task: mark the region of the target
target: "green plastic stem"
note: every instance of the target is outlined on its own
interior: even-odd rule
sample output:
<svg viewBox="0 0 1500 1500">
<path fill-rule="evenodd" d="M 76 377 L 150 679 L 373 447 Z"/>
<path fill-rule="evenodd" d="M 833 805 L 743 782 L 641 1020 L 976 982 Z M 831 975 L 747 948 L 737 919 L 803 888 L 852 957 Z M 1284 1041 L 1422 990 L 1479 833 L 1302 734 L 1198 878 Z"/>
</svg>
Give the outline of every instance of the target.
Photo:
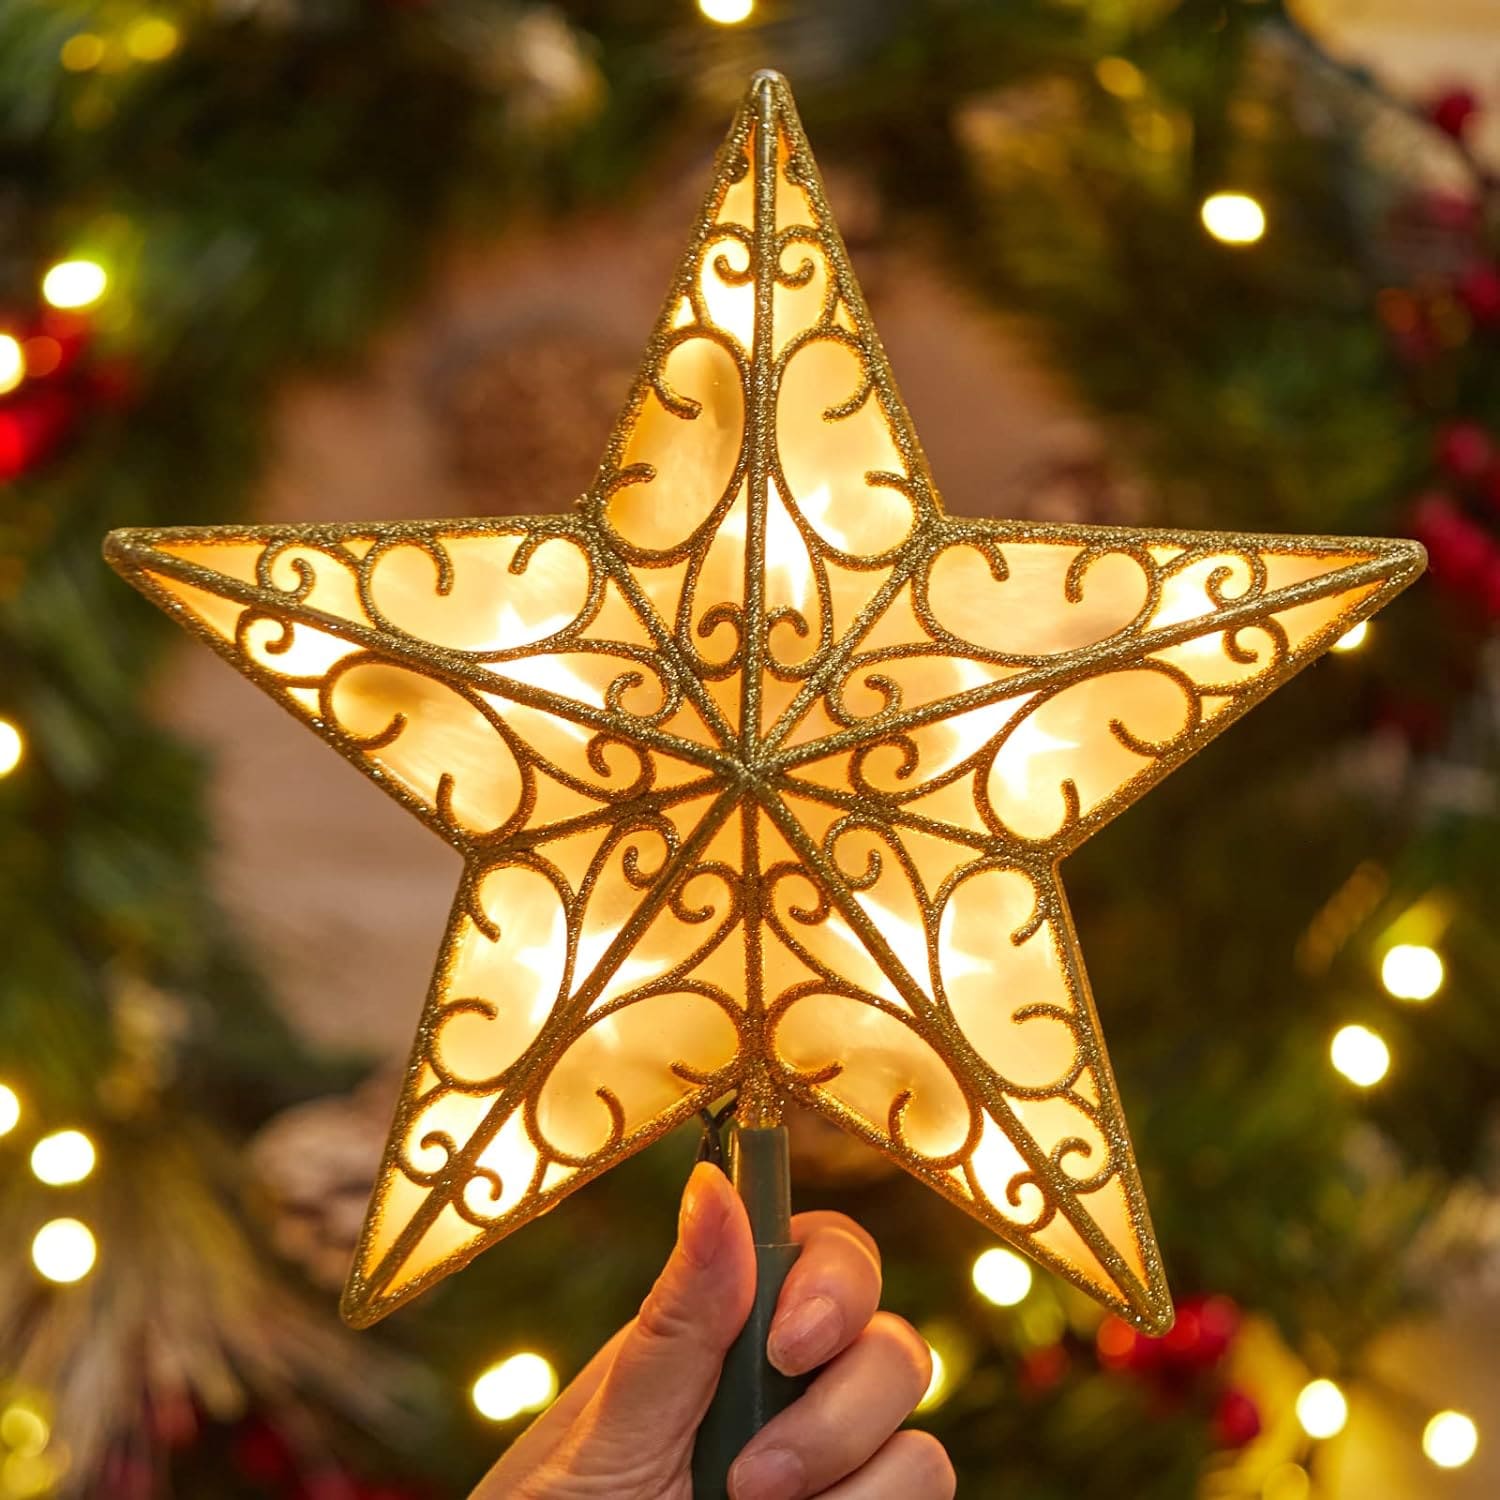
<svg viewBox="0 0 1500 1500">
<path fill-rule="evenodd" d="M 752 1437 L 805 1389 L 806 1377 L 788 1377 L 773 1368 L 766 1355 L 767 1340 L 780 1289 L 800 1250 L 790 1237 L 790 1176 L 787 1130 L 780 1125 L 764 1127 L 734 1126 L 731 1136 L 731 1177 L 747 1208 L 755 1246 L 757 1277 L 754 1302 L 745 1325 L 726 1355 L 718 1387 L 698 1432 L 693 1458 L 693 1500 L 728 1500 L 727 1478 L 730 1467 Z"/>
</svg>

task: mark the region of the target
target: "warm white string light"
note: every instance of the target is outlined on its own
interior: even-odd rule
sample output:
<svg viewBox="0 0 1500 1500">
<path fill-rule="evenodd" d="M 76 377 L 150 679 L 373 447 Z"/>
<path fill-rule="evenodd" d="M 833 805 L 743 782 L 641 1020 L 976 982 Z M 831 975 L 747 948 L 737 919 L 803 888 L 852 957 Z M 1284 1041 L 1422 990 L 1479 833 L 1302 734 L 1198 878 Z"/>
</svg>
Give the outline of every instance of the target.
<svg viewBox="0 0 1500 1500">
<path fill-rule="evenodd" d="M 10 774 L 19 764 L 25 752 L 25 741 L 19 729 L 8 719 L 0 718 L 0 777 Z"/>
<path fill-rule="evenodd" d="M 69 1186 L 83 1181 L 92 1173 L 96 1160 L 95 1148 L 88 1136 L 75 1128 L 53 1132 L 43 1137 L 33 1147 L 30 1160 L 32 1172 L 42 1182 L 51 1186 Z"/>
<path fill-rule="evenodd" d="M 102 266 L 92 260 L 80 258 L 57 263 L 46 272 L 42 282 L 42 295 L 49 304 L 60 309 L 81 309 L 91 306 L 102 298 L 108 286 L 108 276 Z"/>
<path fill-rule="evenodd" d="M 550 1363 L 538 1353 L 524 1351 L 511 1356 L 490 1367 L 475 1380 L 471 1392 L 473 1406 L 483 1417 L 496 1422 L 506 1422 L 523 1413 L 537 1411 L 550 1404 L 557 1391 L 557 1377 Z"/>
<path fill-rule="evenodd" d="M 940 1352 L 929 1343 L 929 1350 L 931 1361 L 931 1376 L 925 1392 L 915 1408 L 916 1412 L 924 1412 L 935 1408 L 945 1400 L 948 1393 L 948 1372 L 946 1364 Z"/>
<path fill-rule="evenodd" d="M 0 394 L 5 394 L 15 389 L 25 377 L 26 369 L 25 358 L 21 344 L 12 334 L 0 334 Z"/>
<path fill-rule="evenodd" d="M 82 1280 L 93 1268 L 97 1258 L 97 1242 L 88 1226 L 74 1218 L 60 1218 L 49 1221 L 38 1230 L 32 1242 L 32 1259 L 37 1271 L 47 1280 L 60 1284 L 69 1284 Z"/>
<path fill-rule="evenodd" d="M 1320 1440 L 1331 1438 L 1343 1430 L 1348 1418 L 1348 1406 L 1346 1397 L 1338 1385 L 1331 1380 L 1318 1378 L 1305 1386 L 1297 1397 L 1295 1409 L 1298 1421 L 1309 1437 Z"/>
<path fill-rule="evenodd" d="M 754 9 L 754 0 L 698 0 L 698 8 L 705 18 L 722 25 L 734 25 L 742 22 L 750 16 Z"/>
<path fill-rule="evenodd" d="M 1439 1468 L 1454 1469 L 1466 1465 L 1473 1457 L 1478 1448 L 1479 1436 L 1477 1426 L 1471 1418 L 1457 1411 L 1445 1410 L 1437 1414 L 1428 1422 L 1423 1435 L 1423 1450 L 1428 1459 Z"/>
<path fill-rule="evenodd" d="M 1007 1307 L 1018 1305 L 1028 1294 L 1032 1286 L 1033 1276 L 1029 1263 L 1015 1252 L 999 1247 L 993 1247 L 980 1254 L 974 1263 L 971 1274 L 974 1286 L 986 1300 L 998 1306 Z"/>
<path fill-rule="evenodd" d="M 1444 967 L 1440 955 L 1431 947 L 1421 944 L 1402 943 L 1394 946 L 1385 953 L 1381 965 L 1381 980 L 1386 989 L 1394 998 L 1419 1002 L 1431 999 L 1441 987 L 1444 979 Z"/>
<path fill-rule="evenodd" d="M 1389 1048 L 1383 1039 L 1371 1029 L 1362 1025 L 1352 1024 L 1341 1028 L 1332 1039 L 1330 1053 L 1333 1066 L 1349 1081 L 1362 1088 L 1372 1087 L 1383 1079 L 1389 1070 L 1391 1060 Z"/>
<path fill-rule="evenodd" d="M 1259 241 L 1266 232 L 1266 215 L 1260 204 L 1248 194 L 1236 192 L 1217 192 L 1205 199 L 1200 210 L 1202 222 L 1210 235 L 1222 243 L 1233 245 L 1245 245 Z"/>
</svg>

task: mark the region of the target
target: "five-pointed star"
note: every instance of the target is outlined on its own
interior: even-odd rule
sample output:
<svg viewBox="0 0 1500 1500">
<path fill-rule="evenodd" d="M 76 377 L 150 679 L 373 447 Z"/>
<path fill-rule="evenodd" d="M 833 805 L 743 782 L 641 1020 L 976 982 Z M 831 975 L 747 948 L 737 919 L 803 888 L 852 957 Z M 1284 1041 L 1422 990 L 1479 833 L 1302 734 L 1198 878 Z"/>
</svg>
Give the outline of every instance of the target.
<svg viewBox="0 0 1500 1500">
<path fill-rule="evenodd" d="M 943 513 L 832 219 L 784 82 L 758 74 L 723 147 L 707 202 L 594 485 L 569 516 L 398 524 L 116 532 L 106 548 L 114 565 L 461 851 L 466 865 L 343 1307 L 352 1322 L 370 1323 L 583 1183 L 733 1089 L 750 1120 L 772 1120 L 787 1097 L 834 1118 L 1011 1241 L 1147 1329 L 1170 1322 L 1169 1296 L 1056 868 L 1068 851 L 1417 575 L 1420 549 L 1386 541 L 1170 533 L 950 518 Z"/>
</svg>

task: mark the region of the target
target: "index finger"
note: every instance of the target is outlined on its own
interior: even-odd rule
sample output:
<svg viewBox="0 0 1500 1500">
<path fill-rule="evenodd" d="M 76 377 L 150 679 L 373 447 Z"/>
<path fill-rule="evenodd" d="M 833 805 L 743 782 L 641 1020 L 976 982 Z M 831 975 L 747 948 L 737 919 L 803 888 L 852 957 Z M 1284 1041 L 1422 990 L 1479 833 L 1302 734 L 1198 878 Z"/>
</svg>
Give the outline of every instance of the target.
<svg viewBox="0 0 1500 1500">
<path fill-rule="evenodd" d="M 838 1229 L 850 1235 L 862 1243 L 875 1262 L 877 1269 L 881 1267 L 881 1255 L 878 1245 L 873 1236 L 856 1221 L 844 1214 L 825 1210 L 813 1210 L 794 1215 L 791 1220 L 792 1239 L 797 1243 L 804 1245 L 810 1236 L 822 1229 Z"/>
<path fill-rule="evenodd" d="M 826 1212 L 799 1215 L 793 1222 L 793 1235 L 803 1248 L 781 1287 L 768 1339 L 767 1355 L 776 1368 L 789 1375 L 800 1375 L 824 1363 L 854 1342 L 873 1316 L 879 1304 L 881 1281 L 878 1252 L 870 1235 L 844 1215 Z"/>
</svg>

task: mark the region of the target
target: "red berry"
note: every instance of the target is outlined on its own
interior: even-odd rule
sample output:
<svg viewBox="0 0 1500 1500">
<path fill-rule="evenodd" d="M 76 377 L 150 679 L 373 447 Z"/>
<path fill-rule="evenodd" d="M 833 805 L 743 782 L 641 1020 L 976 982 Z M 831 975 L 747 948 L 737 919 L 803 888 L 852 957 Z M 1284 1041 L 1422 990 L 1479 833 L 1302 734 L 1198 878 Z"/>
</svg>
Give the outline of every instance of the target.
<svg viewBox="0 0 1500 1500">
<path fill-rule="evenodd" d="M 1141 1369 L 1143 1359 L 1149 1358 L 1142 1352 L 1154 1342 L 1146 1339 L 1119 1317 L 1110 1316 L 1101 1324 L 1096 1336 L 1096 1347 L 1100 1363 L 1108 1370 Z"/>
<path fill-rule="evenodd" d="M 1443 93 L 1430 106 L 1429 117 L 1436 126 L 1450 136 L 1457 138 L 1463 135 L 1470 121 L 1480 111 L 1480 104 L 1473 92 L 1465 88 L 1456 88 Z"/>
<path fill-rule="evenodd" d="M 1201 1329 L 1197 1306 L 1192 1301 L 1177 1305 L 1174 1325 L 1159 1341 L 1162 1354 L 1169 1362 L 1179 1365 L 1197 1365 Z"/>
<path fill-rule="evenodd" d="M 1222 1394 L 1215 1410 L 1213 1424 L 1216 1439 L 1221 1446 L 1228 1448 L 1241 1448 L 1255 1439 L 1261 1431 L 1261 1419 L 1257 1405 L 1246 1393 L 1231 1387 Z"/>
<path fill-rule="evenodd" d="M 1190 1310 L 1196 1323 L 1197 1334 L 1194 1354 L 1197 1362 L 1204 1367 L 1212 1366 L 1224 1357 L 1238 1332 L 1241 1312 L 1235 1302 L 1226 1296 L 1217 1295 L 1188 1299 L 1182 1306 L 1179 1317 Z"/>
<path fill-rule="evenodd" d="M 1423 496 L 1412 509 L 1411 524 L 1415 536 L 1428 549 L 1433 579 L 1440 586 L 1460 591 L 1473 587 L 1493 559 L 1500 555 L 1500 550 L 1487 531 L 1459 509 L 1450 496 L 1436 490 Z"/>
<path fill-rule="evenodd" d="M 1456 289 L 1459 298 L 1477 325 L 1488 328 L 1500 326 L 1500 266 L 1492 264 L 1480 264 L 1472 267 L 1459 278 Z"/>
<path fill-rule="evenodd" d="M 1476 587 L 1486 572 L 1500 557 L 1500 550 L 1484 529 L 1462 516 L 1436 546 L 1429 547 L 1432 575 L 1440 585 L 1463 591 Z"/>
<path fill-rule="evenodd" d="M 1438 433 L 1436 443 L 1436 457 L 1439 464 L 1452 475 L 1463 480 L 1472 481 L 1479 479 L 1491 468 L 1495 458 L 1494 445 L 1487 431 L 1478 423 L 1471 421 L 1455 421 L 1444 426 Z"/>
</svg>

